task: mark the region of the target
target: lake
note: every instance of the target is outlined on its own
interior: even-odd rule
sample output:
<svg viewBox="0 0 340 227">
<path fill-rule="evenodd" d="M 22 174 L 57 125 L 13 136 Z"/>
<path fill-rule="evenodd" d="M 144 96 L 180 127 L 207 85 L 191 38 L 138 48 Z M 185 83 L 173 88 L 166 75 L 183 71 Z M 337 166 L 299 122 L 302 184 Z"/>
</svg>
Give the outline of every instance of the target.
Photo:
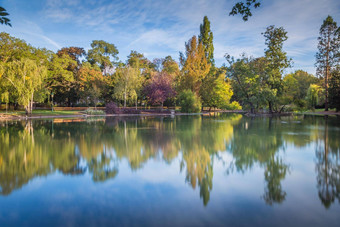
<svg viewBox="0 0 340 227">
<path fill-rule="evenodd" d="M 340 226 L 340 117 L 299 116 L 271 118 L 251 118 L 236 114 L 216 114 L 210 115 L 159 117 L 120 117 L 73 119 L 55 119 L 0 122 L 0 226 L 308 226 Z"/>
</svg>

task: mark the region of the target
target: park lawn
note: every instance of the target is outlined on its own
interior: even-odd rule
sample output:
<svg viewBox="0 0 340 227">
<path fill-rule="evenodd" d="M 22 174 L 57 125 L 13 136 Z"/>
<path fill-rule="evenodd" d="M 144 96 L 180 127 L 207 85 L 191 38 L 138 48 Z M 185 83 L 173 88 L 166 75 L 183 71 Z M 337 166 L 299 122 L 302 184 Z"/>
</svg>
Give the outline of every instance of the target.
<svg viewBox="0 0 340 227">
<path fill-rule="evenodd" d="M 53 111 L 53 112 L 50 110 L 33 110 L 32 116 L 50 116 L 67 115 L 76 115 L 83 114 L 79 111 Z M 25 115 L 25 111 L 8 111 L 7 113 L 4 111 L 0 111 L 0 114 L 5 114 L 19 116 Z"/>
</svg>

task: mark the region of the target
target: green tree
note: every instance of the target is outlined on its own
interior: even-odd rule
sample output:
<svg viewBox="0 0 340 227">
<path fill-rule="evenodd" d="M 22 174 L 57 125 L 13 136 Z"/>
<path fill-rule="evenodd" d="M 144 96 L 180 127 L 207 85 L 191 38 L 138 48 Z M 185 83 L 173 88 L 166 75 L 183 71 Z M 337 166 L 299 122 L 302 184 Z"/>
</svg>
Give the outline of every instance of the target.
<svg viewBox="0 0 340 227">
<path fill-rule="evenodd" d="M 135 101 L 137 107 L 137 103 L 138 93 L 141 88 L 143 82 L 143 78 L 141 77 L 139 72 L 138 69 L 130 67 L 131 66 L 125 66 L 125 67 L 117 69 L 118 76 L 115 88 L 114 89 L 114 97 L 118 99 L 119 100 L 123 100 L 124 102 L 124 107 L 126 107 L 127 101 Z"/>
<path fill-rule="evenodd" d="M 188 113 L 196 113 L 200 112 L 201 108 L 201 102 L 199 98 L 195 93 L 188 89 L 189 90 L 184 90 L 184 91 L 180 93 L 179 97 L 181 109 L 181 112 Z"/>
<path fill-rule="evenodd" d="M 47 75 L 47 71 L 45 66 L 38 65 L 35 61 L 30 59 L 24 58 L 17 61 L 10 62 L 5 65 L 4 75 L 3 73 L 2 77 L 10 83 L 16 91 L 18 95 L 18 103 L 25 107 L 26 114 L 31 114 L 33 105 L 34 97 L 35 93 L 39 91 L 43 88 L 44 81 Z"/>
<path fill-rule="evenodd" d="M 9 14 L 4 8 L 0 6 L 0 23 L 3 24 L 7 25 L 11 27 L 12 26 L 10 22 L 10 19 L 7 17 Z"/>
<path fill-rule="evenodd" d="M 199 95 L 200 88 L 203 80 L 208 74 L 211 67 L 205 55 L 204 48 L 203 44 L 197 40 L 197 36 L 193 36 L 185 45 L 186 49 L 185 56 L 180 52 L 180 59 L 182 66 L 182 73 L 180 77 L 180 89 L 181 91 L 189 89 Z"/>
<path fill-rule="evenodd" d="M 268 103 L 270 114 L 277 110 L 276 106 L 278 103 L 278 98 L 282 93 L 283 87 L 282 76 L 285 69 L 291 66 L 291 60 L 283 50 L 283 43 L 288 39 L 287 34 L 283 27 L 277 28 L 272 25 L 266 28 L 266 32 L 262 33 L 265 38 L 265 44 L 268 46 L 265 50 L 265 58 L 267 62 L 266 72 L 265 81 L 265 88 L 264 97 Z"/>
<path fill-rule="evenodd" d="M 214 66 L 215 62 L 214 61 L 214 53 L 213 38 L 213 34 L 210 28 L 210 21 L 209 21 L 207 16 L 204 16 L 203 22 L 204 23 L 200 25 L 200 29 L 199 42 L 201 42 L 203 44 L 204 48 L 205 56 L 211 66 Z"/>
<path fill-rule="evenodd" d="M 211 108 L 211 107 L 220 108 L 226 108 L 229 104 L 231 98 L 233 94 L 233 92 L 231 88 L 231 84 L 229 82 L 225 81 L 225 71 L 221 70 L 223 71 L 217 72 L 218 73 L 212 75 L 208 75 L 204 80 L 201 87 L 200 94 L 202 101 L 203 105 Z"/>
<path fill-rule="evenodd" d="M 313 109 L 315 109 L 315 107 L 319 102 L 319 97 L 320 95 L 323 91 L 322 87 L 316 84 L 311 84 L 309 88 L 308 89 L 307 93 L 307 97 L 306 97 L 310 107 Z"/>
<path fill-rule="evenodd" d="M 88 52 L 87 60 L 93 65 L 95 64 L 99 65 L 102 70 L 106 69 L 108 67 L 113 67 L 113 65 L 117 63 L 118 59 L 118 50 L 114 44 L 111 44 L 102 40 L 93 40 L 91 44 L 91 48 Z"/>
<path fill-rule="evenodd" d="M 329 104 L 330 108 L 336 108 L 336 111 L 340 111 L 340 66 L 339 66 L 334 70 L 332 71 L 331 75 L 329 91 Z"/>
<path fill-rule="evenodd" d="M 329 106 L 328 105 L 328 91 L 330 75 L 331 71 L 339 64 L 340 52 L 339 53 L 340 47 L 340 28 L 338 28 L 336 23 L 331 16 L 328 16 L 323 22 L 322 26 L 321 24 L 318 40 L 319 41 L 318 46 L 318 51 L 316 55 L 316 59 L 317 75 L 324 78 L 325 98 L 325 111 L 328 111 Z"/>
</svg>

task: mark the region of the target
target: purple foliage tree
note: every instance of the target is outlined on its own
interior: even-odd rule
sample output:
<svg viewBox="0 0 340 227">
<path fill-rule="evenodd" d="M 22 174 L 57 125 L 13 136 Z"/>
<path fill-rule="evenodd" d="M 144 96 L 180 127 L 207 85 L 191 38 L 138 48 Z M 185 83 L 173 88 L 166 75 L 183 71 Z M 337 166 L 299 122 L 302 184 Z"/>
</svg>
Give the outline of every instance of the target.
<svg viewBox="0 0 340 227">
<path fill-rule="evenodd" d="M 176 94 L 176 93 L 173 87 L 173 77 L 170 75 L 164 72 L 160 72 L 160 73 L 155 74 L 151 79 L 150 83 L 145 87 L 145 92 L 148 98 L 153 105 L 159 105 L 159 103 L 163 109 L 163 103 L 169 98 L 173 98 Z"/>
</svg>

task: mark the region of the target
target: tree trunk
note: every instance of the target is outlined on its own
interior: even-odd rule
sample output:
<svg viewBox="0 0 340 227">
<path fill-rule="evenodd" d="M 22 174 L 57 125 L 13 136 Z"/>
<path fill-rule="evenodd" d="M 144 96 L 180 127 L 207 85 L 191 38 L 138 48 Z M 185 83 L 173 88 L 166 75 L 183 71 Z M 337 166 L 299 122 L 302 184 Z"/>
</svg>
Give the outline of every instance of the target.
<svg viewBox="0 0 340 227">
<path fill-rule="evenodd" d="M 163 101 L 161 104 L 161 113 L 163 110 Z"/>
<path fill-rule="evenodd" d="M 272 114 L 273 113 L 272 102 L 269 102 L 269 112 Z"/>
<path fill-rule="evenodd" d="M 135 106 L 136 111 L 137 109 L 138 99 L 136 97 Z"/>
</svg>

